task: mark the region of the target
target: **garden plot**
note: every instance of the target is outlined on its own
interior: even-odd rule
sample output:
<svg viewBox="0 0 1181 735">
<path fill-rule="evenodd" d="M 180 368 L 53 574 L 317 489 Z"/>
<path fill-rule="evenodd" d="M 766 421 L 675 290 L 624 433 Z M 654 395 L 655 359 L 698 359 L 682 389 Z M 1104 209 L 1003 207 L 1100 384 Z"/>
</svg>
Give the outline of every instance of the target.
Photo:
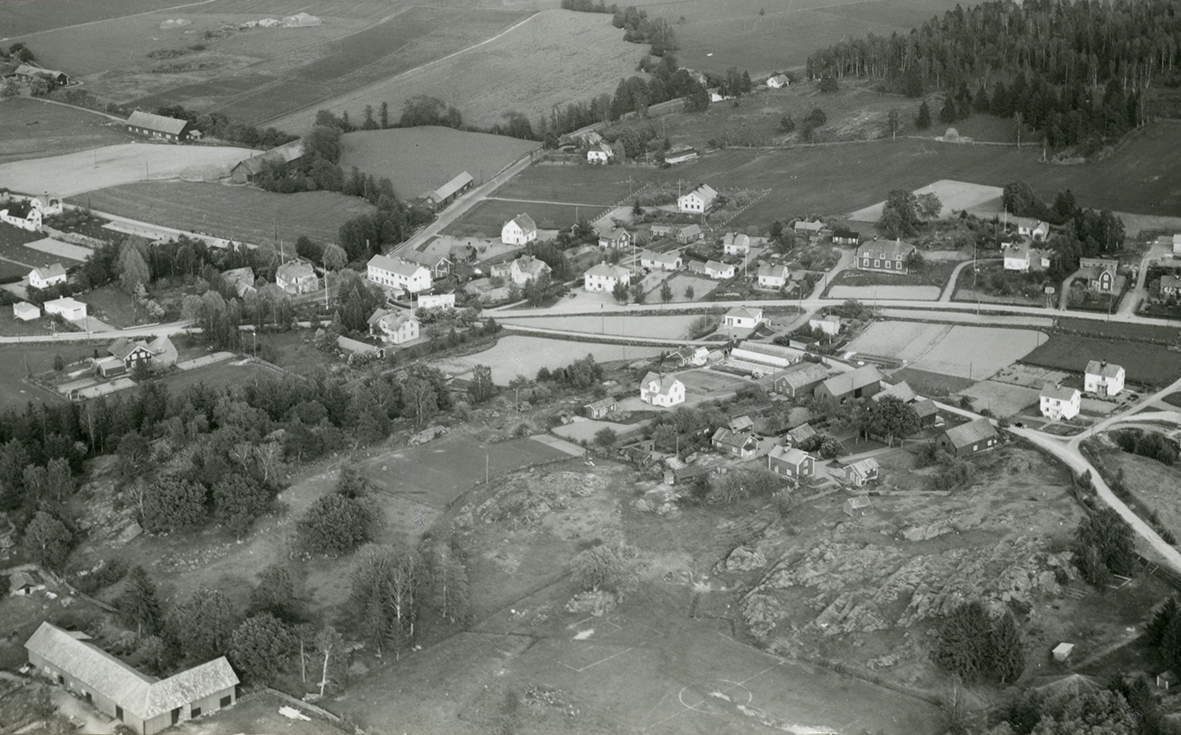
<svg viewBox="0 0 1181 735">
<path fill-rule="evenodd" d="M 692 275 L 682 272 L 678 272 L 666 281 L 672 290 L 673 297 L 671 301 L 675 303 L 704 300 L 719 286 L 721 282 L 711 279 Z M 686 290 L 691 287 L 693 292 L 692 299 L 686 295 Z M 659 298 L 659 289 L 656 289 L 655 297 Z M 653 302 L 649 296 L 649 302 Z"/>
<path fill-rule="evenodd" d="M 556 368 L 563 367 L 590 354 L 600 363 L 622 360 L 634 360 L 654 357 L 661 353 L 661 348 L 555 340 L 538 337 L 508 336 L 498 340 L 496 346 L 482 352 L 441 361 L 434 364 L 442 370 L 453 375 L 463 375 L 469 373 L 475 365 L 483 364 L 491 367 L 493 382 L 503 386 L 519 375 L 532 379 L 542 367 L 552 370 Z"/>
</svg>

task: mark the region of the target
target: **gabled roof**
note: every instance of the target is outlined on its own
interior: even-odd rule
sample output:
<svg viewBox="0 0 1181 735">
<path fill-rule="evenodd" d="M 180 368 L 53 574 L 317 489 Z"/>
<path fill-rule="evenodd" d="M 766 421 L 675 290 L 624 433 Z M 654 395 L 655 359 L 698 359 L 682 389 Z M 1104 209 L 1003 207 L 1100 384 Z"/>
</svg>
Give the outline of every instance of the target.
<svg viewBox="0 0 1181 735">
<path fill-rule="evenodd" d="M 920 419 L 938 413 L 938 407 L 935 402 L 922 396 L 917 396 L 912 405 Z"/>
<path fill-rule="evenodd" d="M 681 228 L 680 227 L 679 234 L 686 237 L 691 236 L 698 236 L 703 233 L 700 226 L 696 224 L 691 224 Z"/>
<path fill-rule="evenodd" d="M 884 260 L 904 260 L 916 249 L 914 245 L 897 240 L 893 241 L 876 239 L 860 245 L 857 250 L 857 257 L 869 257 Z"/>
<path fill-rule="evenodd" d="M 40 74 L 45 74 L 55 77 L 62 76 L 64 72 L 34 66 L 26 63 L 22 63 L 16 67 L 14 73 L 18 75 L 27 76 L 34 76 Z"/>
<path fill-rule="evenodd" d="M 536 231 L 537 227 L 533 219 L 527 214 L 523 213 L 516 216 L 511 222 L 516 224 L 520 228 L 522 232 Z"/>
<path fill-rule="evenodd" d="M 757 446 L 757 441 L 749 434 L 732 430 L 725 427 L 720 427 L 715 432 L 711 440 L 716 444 L 742 449 L 746 449 L 752 445 Z"/>
<path fill-rule="evenodd" d="M 787 434 L 796 445 L 818 434 L 815 430 L 809 423 L 804 423 L 788 431 Z"/>
<path fill-rule="evenodd" d="M 104 696 L 141 719 L 146 720 L 236 686 L 240 681 L 224 656 L 161 680 L 143 674 L 106 652 L 47 622 L 43 623 L 25 644 L 26 649 L 72 677 L 97 694 Z"/>
<path fill-rule="evenodd" d="M 356 340 L 343 336 L 338 336 L 336 341 L 339 347 L 349 352 L 361 354 L 376 354 L 382 349 L 374 345 Z"/>
<path fill-rule="evenodd" d="M 866 365 L 853 371 L 839 374 L 828 379 L 822 384 L 835 396 L 841 396 L 881 381 L 882 377 L 877 368 L 871 365 Z"/>
<path fill-rule="evenodd" d="M 828 378 L 828 370 L 818 363 L 810 362 L 801 362 L 794 366 L 789 371 L 775 377 L 774 382 L 778 384 L 781 380 L 794 388 L 798 388 L 821 382 Z"/>
<path fill-rule="evenodd" d="M 749 249 L 751 243 L 748 235 L 741 233 L 728 232 L 724 235 L 723 242 L 724 247 L 735 247 Z"/>
<path fill-rule="evenodd" d="M 600 239 L 617 240 L 631 235 L 626 229 L 619 227 L 614 227 L 600 230 L 598 234 Z"/>
<path fill-rule="evenodd" d="M 246 285 L 253 286 L 255 279 L 255 274 L 250 266 L 223 271 L 221 275 L 225 282 L 235 284 L 241 283 Z"/>
<path fill-rule="evenodd" d="M 867 477 L 880 469 L 879 463 L 873 457 L 868 457 L 851 463 L 846 466 L 846 470 L 851 471 L 863 477 Z"/>
<path fill-rule="evenodd" d="M 379 254 L 374 256 L 368 261 L 367 265 L 409 278 L 415 276 L 420 270 L 424 271 L 428 270 L 421 265 Z"/>
<path fill-rule="evenodd" d="M 306 262 L 293 260 L 279 266 L 276 271 L 276 279 L 281 278 L 287 282 L 309 277 L 316 277 L 315 271 L 312 265 Z"/>
<path fill-rule="evenodd" d="M 1080 393 L 1077 389 L 1050 383 L 1048 383 L 1043 388 L 1039 395 L 1040 397 L 1063 401 L 1072 402 Z"/>
<path fill-rule="evenodd" d="M 127 121 L 129 125 L 174 135 L 179 135 L 189 123 L 185 120 L 173 118 L 137 110 L 131 114 Z"/>
<path fill-rule="evenodd" d="M 748 431 L 752 429 L 754 425 L 753 421 L 746 413 L 732 418 L 727 423 L 728 428 L 734 431 Z"/>
<path fill-rule="evenodd" d="M 630 278 L 630 273 L 627 269 L 615 264 L 600 263 L 587 270 L 585 275 L 620 280 L 624 278 Z"/>
<path fill-rule="evenodd" d="M 460 190 L 474 182 L 473 177 L 466 171 L 464 171 L 434 191 L 432 195 L 437 201 L 441 201 L 451 196 Z"/>
<path fill-rule="evenodd" d="M 762 309 L 757 307 L 751 308 L 743 306 L 739 306 L 731 309 L 724 315 L 727 317 L 734 317 L 742 319 L 761 320 L 763 315 Z"/>
<path fill-rule="evenodd" d="M 872 397 L 872 400 L 879 401 L 883 398 L 888 396 L 897 398 L 903 402 L 908 403 L 916 399 L 916 395 L 905 380 L 897 384 L 888 386 L 882 391 Z"/>
<path fill-rule="evenodd" d="M 586 404 L 586 407 L 595 410 L 608 408 L 617 405 L 617 401 L 612 397 L 608 397 Z"/>
<path fill-rule="evenodd" d="M 126 360 L 126 358 L 138 349 L 140 349 L 151 352 L 147 344 L 141 341 L 132 341 L 124 337 L 120 337 L 111 344 L 108 348 L 108 352 L 111 356 L 121 360 Z"/>
<path fill-rule="evenodd" d="M 790 272 L 787 266 L 782 264 L 775 264 L 761 263 L 756 274 L 760 278 L 775 278 L 786 279 Z"/>
<path fill-rule="evenodd" d="M 545 273 L 552 272 L 552 268 L 548 264 L 541 260 L 530 255 L 523 255 L 512 262 L 511 265 L 516 267 L 521 272 L 536 276 Z"/>
<path fill-rule="evenodd" d="M 734 266 L 716 261 L 710 260 L 705 263 L 705 269 L 717 272 L 721 272 L 727 269 L 733 270 Z"/>
<path fill-rule="evenodd" d="M 713 201 L 717 197 L 718 192 L 707 184 L 702 184 L 684 196 L 695 195 L 701 199 L 707 204 Z"/>
<path fill-rule="evenodd" d="M 657 392 L 661 395 L 668 395 L 672 390 L 674 386 L 680 382 L 673 374 L 661 376 L 653 372 L 648 372 L 641 383 L 641 387 L 645 387 L 654 382 L 659 384 Z"/>
<path fill-rule="evenodd" d="M 769 457 L 797 466 L 801 464 L 811 456 L 809 454 L 796 448 L 790 448 L 782 446 L 774 446 L 769 453 Z"/>
<path fill-rule="evenodd" d="M 56 277 L 66 276 L 66 269 L 59 263 L 54 263 L 44 267 L 34 269 L 29 275 L 38 274 L 41 279 L 46 280 Z"/>
<path fill-rule="evenodd" d="M 674 251 L 670 252 L 664 252 L 660 253 L 649 250 L 643 250 L 640 255 L 640 261 L 653 261 L 661 263 L 675 263 L 682 258 L 680 254 Z"/>
<path fill-rule="evenodd" d="M 825 225 L 822 221 L 800 220 L 793 224 L 793 229 L 799 231 L 818 232 L 823 229 Z"/>
<path fill-rule="evenodd" d="M 1171 289 L 1181 290 L 1181 277 L 1174 275 L 1163 275 L 1160 280 L 1160 287 L 1162 290 Z"/>
<path fill-rule="evenodd" d="M 958 449 L 969 446 L 983 439 L 996 437 L 998 433 L 987 418 L 979 418 L 948 429 L 944 433 L 952 445 Z"/>
<path fill-rule="evenodd" d="M 1119 373 L 1123 371 L 1122 366 L 1095 360 L 1091 360 L 1088 364 L 1085 371 L 1086 375 L 1098 375 L 1101 377 L 1110 379 L 1117 378 Z"/>
</svg>

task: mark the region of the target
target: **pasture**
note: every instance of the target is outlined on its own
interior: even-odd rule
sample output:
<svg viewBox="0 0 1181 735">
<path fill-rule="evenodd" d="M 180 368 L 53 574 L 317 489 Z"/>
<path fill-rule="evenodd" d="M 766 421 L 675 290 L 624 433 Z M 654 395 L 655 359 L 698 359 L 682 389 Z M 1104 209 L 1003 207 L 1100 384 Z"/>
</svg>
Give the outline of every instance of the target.
<svg viewBox="0 0 1181 735">
<path fill-rule="evenodd" d="M 1103 360 L 1125 366 L 1127 382 L 1162 387 L 1181 378 L 1181 362 L 1177 358 L 1177 353 L 1162 345 L 1111 338 L 1095 338 L 1071 334 L 1052 334 L 1048 341 L 1022 358 L 1022 362 L 1041 367 L 1081 374 L 1090 360 Z"/>
<path fill-rule="evenodd" d="M 352 132 L 342 136 L 342 168 L 347 171 L 354 167 L 378 178 L 389 177 L 400 199 L 410 199 L 437 188 L 465 170 L 473 176 L 476 186 L 538 147 L 539 143 L 509 137 L 460 131 L 444 127 L 417 127 L 411 128 Z"/>
<path fill-rule="evenodd" d="M 279 240 L 292 244 L 301 234 L 323 242 L 336 241 L 339 227 L 344 221 L 373 210 L 372 206 L 360 199 L 325 191 L 279 194 L 248 187 L 234 187 L 220 184 L 167 181 L 153 181 L 129 184 L 99 190 L 72 198 L 72 202 L 103 212 L 189 231 L 199 232 L 235 241 L 258 244 Z"/>
<path fill-rule="evenodd" d="M 29 193 L 50 192 L 57 196 L 71 197 L 97 189 L 148 180 L 154 181 L 176 179 L 192 181 L 214 181 L 228 176 L 230 168 L 251 154 L 249 149 L 226 146 L 183 146 L 137 142 L 108 146 L 80 152 L 0 164 L 0 180 L 12 190 Z M 84 198 L 77 203 L 87 205 Z"/>
<path fill-rule="evenodd" d="M 609 15 L 556 10 L 543 10 L 524 21 L 503 24 L 500 35 L 486 34 L 487 42 L 454 49 L 450 55 L 406 69 L 379 82 L 336 96 L 317 105 L 338 114 L 347 111 L 352 119 L 359 120 L 365 106 L 388 102 L 391 111 L 400 111 L 405 100 L 417 95 L 431 95 L 459 108 L 466 123 L 485 126 L 503 121 L 503 114 L 515 109 L 533 120 L 556 105 L 564 105 L 574 101 L 587 101 L 602 93 L 612 94 L 620 78 L 631 74 L 649 47 L 623 41 L 623 32 L 613 26 Z M 310 128 L 317 108 L 310 108 L 265 122 L 296 133 Z"/>
<path fill-rule="evenodd" d="M 17 97 L 0 103 L 0 138 L 4 143 L 0 148 L 0 163 L 68 153 L 127 142 L 130 136 L 112 121 L 102 115 L 28 98 Z"/>
<path fill-rule="evenodd" d="M 435 362 L 436 367 L 453 375 L 463 375 L 470 372 L 475 365 L 482 364 L 491 367 L 493 382 L 503 387 L 520 374 L 532 380 L 542 367 L 552 370 L 584 358 L 589 354 L 601 363 L 623 360 L 635 360 L 654 357 L 660 354 L 662 348 L 579 342 L 513 335 L 499 338 L 495 346 L 482 352 Z"/>
</svg>

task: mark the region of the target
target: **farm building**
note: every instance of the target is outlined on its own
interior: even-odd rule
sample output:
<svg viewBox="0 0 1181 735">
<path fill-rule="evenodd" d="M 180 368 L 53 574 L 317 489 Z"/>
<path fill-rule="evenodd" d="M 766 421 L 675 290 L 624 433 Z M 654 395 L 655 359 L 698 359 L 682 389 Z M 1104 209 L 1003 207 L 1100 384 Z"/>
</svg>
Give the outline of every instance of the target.
<svg viewBox="0 0 1181 735">
<path fill-rule="evenodd" d="M 268 166 L 278 170 L 283 170 L 301 160 L 304 154 L 302 138 L 276 147 L 261 154 L 243 160 L 231 168 L 230 172 L 231 180 L 236 183 L 253 183 L 256 179 Z"/>
<path fill-rule="evenodd" d="M 674 235 L 678 231 L 676 227 L 669 225 L 652 225 L 650 231 L 653 238 L 660 238 Z"/>
<path fill-rule="evenodd" d="M 790 271 L 786 265 L 780 264 L 773 265 L 766 263 L 760 263 L 757 273 L 757 281 L 759 286 L 763 288 L 779 289 L 785 286 L 790 275 Z"/>
<path fill-rule="evenodd" d="M 384 255 L 375 255 L 367 262 L 367 279 L 382 286 L 404 290 L 410 293 L 417 293 L 430 290 L 432 283 L 431 273 L 428 269 L 420 265 L 407 262 Z"/>
<path fill-rule="evenodd" d="M 41 310 L 34 304 L 27 302 L 17 302 L 13 304 L 13 312 L 14 318 L 24 321 L 31 321 L 37 319 L 41 316 Z"/>
<path fill-rule="evenodd" d="M 185 141 L 189 136 L 191 125 L 188 121 L 140 111 L 137 110 L 131 114 L 126 123 L 126 127 L 130 132 L 149 137 L 173 141 Z"/>
<path fill-rule="evenodd" d="M 19 80 L 26 83 L 30 82 L 35 78 L 41 76 L 49 78 L 55 86 L 66 86 L 69 82 L 68 76 L 63 72 L 55 70 L 43 68 L 25 63 L 21 63 L 12 73 Z"/>
<path fill-rule="evenodd" d="M 779 74 L 771 77 L 766 80 L 766 87 L 773 89 L 780 89 L 789 86 L 790 82 L 789 78 L 783 74 Z"/>
<path fill-rule="evenodd" d="M 786 371 L 775 376 L 773 380 L 774 392 L 794 398 L 810 396 L 817 386 L 824 382 L 828 377 L 828 371 L 822 364 L 811 362 L 801 362 L 792 366 Z"/>
<path fill-rule="evenodd" d="M 732 430 L 726 427 L 719 427 L 711 438 L 711 443 L 714 448 L 721 452 L 743 459 L 754 456 L 758 450 L 758 442 L 751 434 Z"/>
<path fill-rule="evenodd" d="M 625 268 L 613 264 L 601 263 L 590 268 L 584 275 L 584 289 L 588 292 L 604 292 L 611 293 L 620 282 L 625 286 L 630 285 L 631 273 Z"/>
<path fill-rule="evenodd" d="M 56 314 L 68 321 L 72 321 L 86 318 L 87 314 L 87 305 L 70 297 L 64 297 L 43 303 L 44 310 L 48 314 Z"/>
<path fill-rule="evenodd" d="M 727 423 L 727 428 L 734 432 L 749 433 L 753 431 L 754 427 L 754 423 L 748 414 L 743 414 L 731 418 Z"/>
<path fill-rule="evenodd" d="M 794 483 L 798 484 L 814 476 L 815 459 L 809 454 L 799 449 L 780 446 L 776 446 L 771 449 L 768 455 L 768 470 L 790 480 Z"/>
<path fill-rule="evenodd" d="M 602 419 L 615 413 L 618 409 L 618 403 L 614 398 L 609 397 L 590 403 L 584 406 L 584 414 L 587 418 L 594 419 Z"/>
<path fill-rule="evenodd" d="M 474 184 L 474 179 L 468 172 L 464 171 L 436 189 L 423 195 L 421 199 L 433 211 L 438 211 L 445 208 L 465 192 L 472 188 Z"/>
<path fill-rule="evenodd" d="M 800 361 L 805 353 L 791 348 L 773 344 L 746 340 L 731 350 L 728 361 L 732 366 L 749 368 L 767 372 L 778 369 L 783 369 Z"/>
<path fill-rule="evenodd" d="M 222 278 L 225 283 L 234 288 L 239 298 L 246 296 L 247 294 L 255 292 L 255 275 L 251 267 L 247 266 L 242 268 L 233 269 L 222 272 Z"/>
<path fill-rule="evenodd" d="M 798 220 L 793 225 L 793 230 L 796 235 L 808 238 L 810 242 L 815 242 L 823 239 L 831 234 L 831 230 L 827 227 L 823 221 L 813 220 Z"/>
<path fill-rule="evenodd" d="M 537 226 L 533 219 L 523 212 L 508 222 L 502 227 L 501 238 L 503 244 L 523 246 L 537 239 Z"/>
<path fill-rule="evenodd" d="M 661 376 L 650 371 L 645 376 L 640 385 L 640 400 L 655 406 L 669 407 L 685 403 L 685 388 L 683 383 L 673 375 Z"/>
<path fill-rule="evenodd" d="M 418 338 L 420 333 L 420 324 L 410 312 L 401 309 L 393 310 L 378 309 L 368 320 L 370 335 L 379 338 L 386 343 L 400 345 Z"/>
<path fill-rule="evenodd" d="M 640 264 L 642 268 L 653 270 L 658 270 L 675 271 L 682 267 L 682 259 L 679 253 L 675 252 L 658 253 L 648 250 L 646 250 L 640 253 Z"/>
<path fill-rule="evenodd" d="M 667 359 L 675 363 L 678 367 L 699 366 L 703 366 L 707 364 L 709 352 L 708 348 L 700 346 L 696 347 L 690 346 L 685 346 L 669 354 Z"/>
<path fill-rule="evenodd" d="M 511 262 L 509 270 L 509 277 L 514 284 L 522 286 L 531 281 L 552 273 L 552 269 L 547 263 L 530 255 L 524 255 Z"/>
<path fill-rule="evenodd" d="M 683 146 L 671 149 L 665 154 L 665 163 L 672 165 L 690 161 L 698 158 L 698 152 L 690 147 Z"/>
<path fill-rule="evenodd" d="M 677 201 L 679 213 L 705 213 L 710 209 L 718 196 L 718 192 L 708 185 L 702 184 L 693 190 L 679 197 Z"/>
<path fill-rule="evenodd" d="M 1076 279 L 1085 281 L 1092 291 L 1108 294 L 1116 291 L 1119 261 L 1114 259 L 1094 258 L 1083 257 L 1079 261 L 1079 270 L 1076 275 Z"/>
<path fill-rule="evenodd" d="M 695 242 L 701 239 L 704 235 L 700 225 L 692 224 L 681 228 L 677 232 L 677 240 L 683 244 L 687 244 Z"/>
<path fill-rule="evenodd" d="M 750 307 L 740 306 L 732 309 L 725 314 L 723 322 L 725 328 L 730 329 L 754 329 L 764 321 L 763 309 L 756 307 Z"/>
<path fill-rule="evenodd" d="M 850 463 L 844 467 L 844 476 L 845 482 L 857 487 L 863 487 L 871 481 L 876 481 L 879 477 L 880 467 L 877 461 L 873 457 L 869 457 Z"/>
<path fill-rule="evenodd" d="M 906 381 L 902 381 L 896 384 L 890 385 L 883 383 L 883 390 L 871 397 L 873 401 L 878 402 L 884 398 L 889 397 L 896 398 L 904 403 L 911 403 L 917 396 Z"/>
<path fill-rule="evenodd" d="M 1024 273 L 1044 271 L 1049 268 L 1051 263 L 1048 253 L 1033 248 L 1025 244 L 1019 245 L 1007 244 L 1003 246 L 1004 259 L 1003 264 L 1004 270 Z"/>
<path fill-rule="evenodd" d="M 614 249 L 626 248 L 632 244 L 632 236 L 626 229 L 618 227 L 613 227 L 599 232 L 598 239 L 599 247 Z"/>
<path fill-rule="evenodd" d="M 446 243 L 437 240 L 426 244 L 419 249 L 411 250 L 402 254 L 401 258 L 408 263 L 419 265 L 429 270 L 433 278 L 444 278 L 451 273 L 451 261 L 448 256 L 450 249 Z"/>
<path fill-rule="evenodd" d="M 749 253 L 751 248 L 751 241 L 748 235 L 740 233 L 727 232 L 723 238 L 723 251 L 725 255 L 745 255 Z"/>
<path fill-rule="evenodd" d="M 704 270 L 704 274 L 708 277 L 717 280 L 726 280 L 734 277 L 735 273 L 735 267 L 731 264 L 710 260 L 705 263 Z"/>
<path fill-rule="evenodd" d="M 937 449 L 958 458 L 968 457 L 983 451 L 994 449 L 999 443 L 999 437 L 991 422 L 986 418 L 979 418 L 947 429 L 937 436 L 935 442 Z"/>
<path fill-rule="evenodd" d="M 90 643 L 86 633 L 67 631 L 43 621 L 25 644 L 29 662 L 42 675 L 79 694 L 103 713 L 118 720 L 135 732 L 150 735 L 177 724 L 234 705 L 239 679 L 224 656 L 161 680 L 145 675 Z"/>
<path fill-rule="evenodd" d="M 342 352 L 347 353 L 350 357 L 354 355 L 371 356 L 381 359 L 385 357 L 385 349 L 377 346 L 342 336 L 338 336 L 336 342 L 338 347 Z"/>
<path fill-rule="evenodd" d="M 608 144 L 604 143 L 600 143 L 591 147 L 587 151 L 587 163 L 607 165 L 615 155 L 614 149 Z"/>
<path fill-rule="evenodd" d="M 784 445 L 790 447 L 798 447 L 803 443 L 819 435 L 810 424 L 804 423 L 786 432 L 784 436 Z"/>
<path fill-rule="evenodd" d="M 1039 395 L 1039 407 L 1042 415 L 1052 420 L 1068 420 L 1077 416 L 1080 410 L 1081 394 L 1077 389 L 1049 383 L 1043 387 Z"/>
<path fill-rule="evenodd" d="M 834 244 L 841 245 L 846 245 L 857 246 L 860 242 L 860 234 L 854 230 L 842 227 L 838 227 L 833 230 L 832 240 Z"/>
<path fill-rule="evenodd" d="M 17 596 L 26 596 L 31 594 L 38 589 L 43 589 L 44 585 L 39 584 L 33 576 L 34 572 L 18 571 L 13 573 L 9 577 L 9 587 L 10 595 Z"/>
<path fill-rule="evenodd" d="M 835 336 L 839 334 L 841 326 L 841 318 L 836 314 L 831 315 L 814 317 L 809 319 L 809 328 L 815 331 L 819 331 L 824 334 L 831 336 Z"/>
<path fill-rule="evenodd" d="M 455 308 L 456 304 L 456 298 L 454 293 L 448 294 L 429 295 L 423 294 L 418 296 L 416 300 L 416 310 L 422 310 L 436 308 Z"/>
<path fill-rule="evenodd" d="M 1013 218 L 1017 226 L 1018 235 L 1031 238 L 1035 242 L 1043 241 L 1048 238 L 1049 232 L 1049 224 L 1043 221 L 1027 218 Z"/>
<path fill-rule="evenodd" d="M 1125 381 L 1125 369 L 1121 366 L 1101 361 L 1091 360 L 1085 370 L 1085 392 L 1107 396 L 1115 396 L 1123 390 Z"/>
<path fill-rule="evenodd" d="M 920 427 L 927 427 L 939 424 L 941 420 L 939 416 L 937 403 L 927 398 L 921 396 L 917 396 L 911 404 L 914 408 L 919 419 Z"/>
<path fill-rule="evenodd" d="M 855 400 L 874 395 L 881 390 L 882 377 L 877 368 L 871 365 L 866 365 L 853 371 L 839 374 L 826 380 L 815 389 L 815 395 L 843 402 L 851 399 Z"/>
<path fill-rule="evenodd" d="M 66 282 L 68 277 L 65 268 L 59 263 L 55 263 L 48 266 L 31 270 L 28 276 L 29 286 L 33 288 L 42 289 L 46 288 L 50 286 Z"/>
<path fill-rule="evenodd" d="M 909 274 L 909 262 L 911 257 L 916 251 L 915 246 L 908 243 L 903 243 L 899 240 L 893 241 L 875 239 L 858 247 L 855 260 L 856 265 L 859 270 L 874 271 L 901 274 Z"/>
<path fill-rule="evenodd" d="M 276 283 L 284 292 L 295 295 L 313 292 L 319 289 L 320 283 L 313 267 L 310 263 L 300 260 L 293 260 L 282 264 L 276 269 Z"/>
</svg>

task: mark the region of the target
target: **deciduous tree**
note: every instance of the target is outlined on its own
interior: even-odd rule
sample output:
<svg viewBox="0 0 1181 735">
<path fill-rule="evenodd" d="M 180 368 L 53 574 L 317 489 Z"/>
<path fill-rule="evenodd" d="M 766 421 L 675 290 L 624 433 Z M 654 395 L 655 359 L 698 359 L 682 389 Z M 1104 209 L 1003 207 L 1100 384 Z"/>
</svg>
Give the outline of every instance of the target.
<svg viewBox="0 0 1181 735">
<path fill-rule="evenodd" d="M 58 519 L 43 511 L 38 511 L 25 529 L 22 539 L 24 549 L 35 562 L 50 570 L 57 571 L 61 569 L 69 553 L 72 535 L 68 528 Z"/>
<path fill-rule="evenodd" d="M 272 682 L 285 663 L 293 648 L 293 641 L 290 631 L 276 618 L 268 613 L 259 613 L 244 620 L 233 632 L 229 650 L 229 657 L 236 671 L 241 673 L 246 683 L 257 686 L 266 686 Z"/>
<path fill-rule="evenodd" d="M 237 616 L 229 599 L 222 591 L 203 588 L 193 593 L 174 608 L 169 616 L 169 628 L 183 655 L 190 660 L 204 662 L 227 653 L 236 624 Z"/>
</svg>

